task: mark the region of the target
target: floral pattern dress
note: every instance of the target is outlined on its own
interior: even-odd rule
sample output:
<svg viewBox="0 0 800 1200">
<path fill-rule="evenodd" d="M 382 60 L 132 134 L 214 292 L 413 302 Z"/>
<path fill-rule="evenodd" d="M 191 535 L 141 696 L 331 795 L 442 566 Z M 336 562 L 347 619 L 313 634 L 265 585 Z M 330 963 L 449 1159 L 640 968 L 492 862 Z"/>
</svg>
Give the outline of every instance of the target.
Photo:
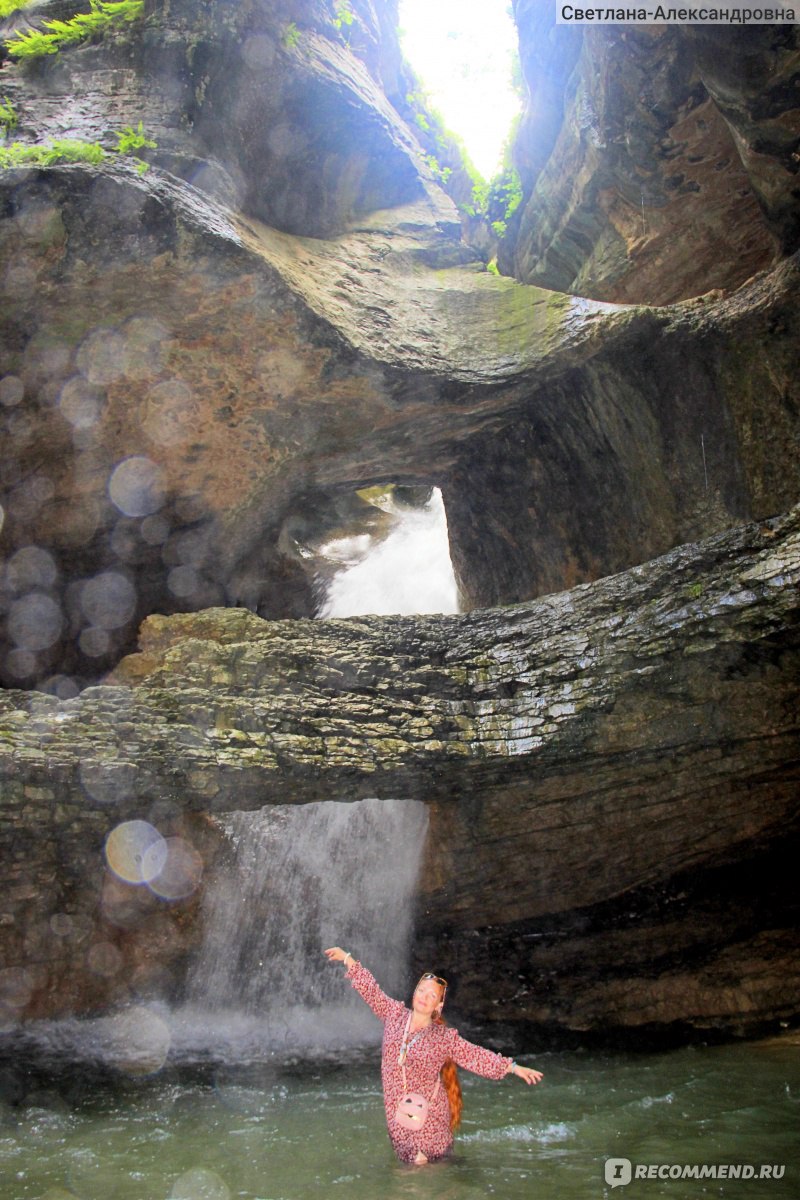
<svg viewBox="0 0 800 1200">
<path fill-rule="evenodd" d="M 387 1127 L 394 1150 L 401 1161 L 413 1163 L 419 1151 L 430 1161 L 446 1156 L 452 1148 L 453 1136 L 451 1131 L 449 1102 L 443 1087 L 436 1088 L 440 1070 L 447 1059 L 452 1059 L 458 1066 L 489 1079 L 500 1080 L 510 1071 L 512 1059 L 466 1041 L 450 1026 L 431 1023 L 409 1040 L 405 1064 L 406 1088 L 403 1083 L 403 1071 L 398 1061 L 410 1012 L 407 1006 L 384 993 L 370 972 L 354 960 L 346 973 L 352 985 L 384 1025 L 382 1052 L 382 1079 Z M 421 1093 L 431 1102 L 428 1117 L 422 1131 L 408 1131 L 398 1124 L 393 1115 L 406 1090 Z"/>
</svg>

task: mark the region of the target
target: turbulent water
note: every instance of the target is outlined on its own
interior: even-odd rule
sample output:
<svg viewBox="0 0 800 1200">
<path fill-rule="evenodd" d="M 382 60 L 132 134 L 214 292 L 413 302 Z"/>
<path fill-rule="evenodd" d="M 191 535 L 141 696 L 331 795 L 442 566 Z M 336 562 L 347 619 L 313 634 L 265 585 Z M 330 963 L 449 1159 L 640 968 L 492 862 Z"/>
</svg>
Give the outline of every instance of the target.
<svg viewBox="0 0 800 1200">
<path fill-rule="evenodd" d="M 400 1167 L 393 1159 L 384 1128 L 377 1049 L 366 1064 L 343 1058 L 338 1069 L 319 1069 L 313 1060 L 294 1070 L 263 1064 L 247 1068 L 219 1067 L 200 1078 L 118 1079 L 114 1086 L 91 1087 L 76 1077 L 40 1081 L 38 1088 L 16 1104 L 0 1103 L 0 1200 L 305 1200 L 341 1196 L 353 1200 L 480 1200 L 491 1195 L 503 1200 L 598 1200 L 613 1194 L 603 1178 L 606 1160 L 626 1158 L 635 1166 L 667 1168 L 736 1166 L 783 1168 L 781 1179 L 643 1179 L 614 1191 L 617 1197 L 694 1200 L 704 1196 L 746 1200 L 794 1200 L 800 1190 L 797 1132 L 800 1109 L 800 1044 L 788 1041 L 688 1050 L 645 1056 L 550 1053 L 533 1060 L 545 1073 L 545 1082 L 531 1090 L 512 1078 L 498 1083 L 464 1077 L 465 1115 L 453 1160 L 422 1169 Z"/>
<path fill-rule="evenodd" d="M 544 1083 L 529 1089 L 512 1077 L 497 1083 L 464 1076 L 465 1115 L 453 1160 L 420 1170 L 397 1165 L 386 1137 L 379 1079 L 379 1024 L 344 981 L 342 966 L 327 963 L 321 949 L 335 941 L 357 951 L 388 991 L 407 999 L 412 985 L 404 969 L 410 905 L 427 823 L 423 804 L 373 801 L 350 805 L 323 804 L 229 817 L 230 860 L 206 895 L 206 939 L 191 978 L 190 1004 L 176 1011 L 163 1003 L 143 1003 L 96 1021 L 35 1022 L 0 1040 L 0 1200 L 307 1200 L 340 1196 L 353 1200 L 529 1200 L 533 1196 L 586 1200 L 612 1195 L 603 1174 L 629 1166 L 657 1173 L 615 1190 L 618 1196 L 688 1200 L 711 1196 L 743 1200 L 793 1200 L 800 1192 L 800 1038 L 639 1056 L 572 1052 L 521 1058 L 545 1071 Z M 708 1177 L 733 1166 L 740 1178 Z M 683 1178 L 685 1169 L 706 1171 L 706 1178 Z"/>
</svg>

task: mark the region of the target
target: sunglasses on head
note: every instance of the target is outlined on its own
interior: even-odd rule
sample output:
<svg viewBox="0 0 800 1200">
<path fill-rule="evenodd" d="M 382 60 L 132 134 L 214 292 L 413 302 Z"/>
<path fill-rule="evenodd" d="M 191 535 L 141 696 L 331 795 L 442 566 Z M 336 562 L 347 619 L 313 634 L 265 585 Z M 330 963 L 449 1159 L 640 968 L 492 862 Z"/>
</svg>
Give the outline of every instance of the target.
<svg viewBox="0 0 800 1200">
<path fill-rule="evenodd" d="M 447 990 L 448 985 L 447 981 L 443 978 L 436 975 L 430 972 L 426 972 L 421 977 L 419 982 L 430 980 L 435 982 Z"/>
</svg>

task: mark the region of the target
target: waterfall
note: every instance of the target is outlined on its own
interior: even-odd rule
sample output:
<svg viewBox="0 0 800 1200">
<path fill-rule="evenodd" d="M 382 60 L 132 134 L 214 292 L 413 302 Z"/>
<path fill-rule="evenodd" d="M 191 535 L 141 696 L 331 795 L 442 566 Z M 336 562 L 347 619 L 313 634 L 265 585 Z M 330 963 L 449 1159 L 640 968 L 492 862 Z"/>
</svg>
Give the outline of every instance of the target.
<svg viewBox="0 0 800 1200">
<path fill-rule="evenodd" d="M 206 1041 L 216 1054 L 241 1060 L 266 1049 L 300 1052 L 373 1043 L 381 1034 L 375 1018 L 343 978 L 343 968 L 326 962 L 323 949 L 340 944 L 368 965 L 388 993 L 402 996 L 407 989 L 406 968 L 412 920 L 411 906 L 427 825 L 427 810 L 422 802 L 374 799 L 351 803 L 324 802 L 229 815 L 223 820 L 230 843 L 229 862 L 207 890 L 203 909 L 204 935 L 201 950 L 187 984 L 187 1004 L 175 1024 L 173 1048 L 186 1054 Z"/>
<path fill-rule="evenodd" d="M 326 590 L 327 594 L 318 615 L 325 618 L 375 614 L 454 613 L 458 611 L 458 593 L 449 552 L 446 514 L 440 489 L 434 488 L 428 502 L 417 509 L 395 504 L 390 495 L 380 506 L 394 517 L 395 526 L 384 540 L 375 542 L 368 536 L 335 539 L 320 547 L 320 557 L 339 567 Z"/>
</svg>

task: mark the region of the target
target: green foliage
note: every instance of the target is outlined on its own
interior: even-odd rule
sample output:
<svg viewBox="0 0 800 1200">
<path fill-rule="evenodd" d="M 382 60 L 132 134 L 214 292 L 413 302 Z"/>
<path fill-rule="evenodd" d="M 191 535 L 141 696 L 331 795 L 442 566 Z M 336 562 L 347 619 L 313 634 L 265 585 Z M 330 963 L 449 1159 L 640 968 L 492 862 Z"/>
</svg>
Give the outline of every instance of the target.
<svg viewBox="0 0 800 1200">
<path fill-rule="evenodd" d="M 12 56 L 21 60 L 29 60 L 57 53 L 66 46 L 74 45 L 104 33 L 110 28 L 125 22 L 131 22 L 142 16 L 144 8 L 144 0 L 90 0 L 92 10 L 88 13 L 79 13 L 67 21 L 53 20 L 42 23 L 48 32 L 34 30 L 7 41 L 6 48 Z"/>
<path fill-rule="evenodd" d="M 494 275 L 500 277 L 500 272 L 498 267 L 496 258 L 492 258 L 487 264 L 487 270 Z"/>
<path fill-rule="evenodd" d="M 119 154 L 131 154 L 136 155 L 137 151 L 143 148 L 157 148 L 157 143 L 145 135 L 142 121 L 140 121 L 136 130 L 130 125 L 117 134 L 118 143 L 115 149 Z"/>
<path fill-rule="evenodd" d="M 46 167 L 62 162 L 82 162 L 97 164 L 107 159 L 107 153 L 98 142 L 91 143 L 76 139 L 64 139 L 44 144 L 28 144 L 15 142 L 8 146 L 0 145 L 0 168 L 27 167 Z M 155 148 L 157 143 L 146 136 L 141 121 L 137 128 L 129 126 L 117 134 L 117 144 L 113 153 L 138 157 L 138 151 L 146 147 Z M 144 173 L 148 168 L 148 164 L 140 160 L 136 162 L 137 172 Z"/>
<path fill-rule="evenodd" d="M 448 167 L 443 167 L 433 154 L 429 154 L 425 156 L 425 161 L 435 178 L 444 184 L 450 177 L 452 173 L 452 169 Z"/>
<path fill-rule="evenodd" d="M 15 142 L 8 146 L 0 146 L 0 167 L 23 167 L 27 166 L 46 167 L 61 162 L 80 162 L 99 163 L 106 157 L 105 152 L 99 143 L 91 143 L 70 139 L 64 139 L 47 144 L 26 144 Z"/>
<path fill-rule="evenodd" d="M 131 155 L 137 159 L 136 166 L 137 171 L 142 174 L 149 169 L 149 164 L 142 160 L 138 152 L 144 148 L 156 148 L 158 143 L 147 137 L 144 131 L 142 120 L 135 129 L 130 125 L 117 134 L 118 141 L 114 152 L 123 155 Z"/>
<path fill-rule="evenodd" d="M 504 206 L 504 219 L 508 220 L 522 201 L 523 195 L 522 184 L 518 171 L 513 167 L 503 171 L 496 182 L 492 184 L 490 189 Z"/>
<path fill-rule="evenodd" d="M 355 15 L 348 0 L 339 0 L 336 4 L 333 23 L 335 28 L 340 31 L 345 27 L 349 27 L 354 23 Z"/>
<path fill-rule="evenodd" d="M 17 126 L 18 122 L 17 114 L 12 102 L 5 98 L 0 103 L 0 135 L 4 138 Z"/>
<path fill-rule="evenodd" d="M 490 221 L 491 227 L 498 238 L 503 237 L 507 230 L 507 223 L 520 204 L 523 198 L 522 184 L 518 171 L 507 162 L 498 176 L 487 185 L 482 211 Z"/>
<path fill-rule="evenodd" d="M 301 34 L 295 22 L 291 22 L 285 28 L 282 39 L 284 46 L 288 49 L 294 48 L 299 43 Z"/>
<path fill-rule="evenodd" d="M 15 12 L 23 9 L 29 7 L 33 0 L 0 0 L 0 19 L 6 18 Z"/>
</svg>

